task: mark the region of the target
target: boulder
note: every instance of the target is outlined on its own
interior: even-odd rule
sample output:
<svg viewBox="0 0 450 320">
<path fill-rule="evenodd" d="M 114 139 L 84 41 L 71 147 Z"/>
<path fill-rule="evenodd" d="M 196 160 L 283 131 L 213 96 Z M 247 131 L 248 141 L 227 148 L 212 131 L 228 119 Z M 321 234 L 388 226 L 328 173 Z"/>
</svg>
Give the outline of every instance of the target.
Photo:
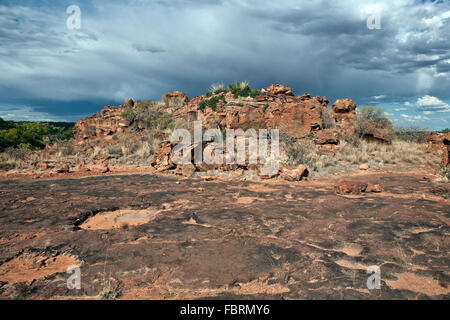
<svg viewBox="0 0 450 320">
<path fill-rule="evenodd" d="M 373 192 L 374 193 L 378 193 L 382 192 L 382 189 L 380 185 L 378 184 L 373 184 L 369 183 L 368 182 L 367 187 L 365 191 L 367 193 Z"/>
<path fill-rule="evenodd" d="M 342 99 L 336 100 L 336 101 L 332 106 L 332 111 L 336 114 L 347 114 L 354 113 L 356 109 L 356 105 L 351 99 L 345 98 L 346 99 Z"/>
<path fill-rule="evenodd" d="M 361 170 L 365 171 L 369 170 L 369 165 L 367 164 L 361 164 L 359 168 Z"/>
<path fill-rule="evenodd" d="M 168 170 L 173 169 L 177 166 L 172 162 L 171 157 L 172 146 L 170 142 L 168 141 L 164 141 L 162 142 L 161 142 L 151 164 L 158 172 L 160 172 Z"/>
<path fill-rule="evenodd" d="M 331 109 L 331 113 L 335 121 L 337 128 L 341 131 L 346 135 L 351 136 L 355 134 L 356 120 L 356 104 L 350 99 L 339 99 L 333 104 Z"/>
<path fill-rule="evenodd" d="M 351 181 L 342 181 L 340 182 L 334 186 L 334 193 L 339 194 L 358 194 L 366 192 L 366 193 L 371 192 L 381 192 L 382 190 L 381 186 L 377 184 L 373 184 L 365 182 Z"/>
<path fill-rule="evenodd" d="M 272 95 L 279 95 L 294 96 L 291 89 L 283 85 L 279 84 L 272 84 L 272 85 L 265 89 L 265 92 Z"/>
<path fill-rule="evenodd" d="M 288 169 L 286 168 L 282 169 L 281 175 L 280 175 L 282 179 L 289 181 L 299 181 L 305 178 L 309 175 L 309 171 L 305 165 L 301 164 L 297 168 L 293 169 Z"/>
</svg>

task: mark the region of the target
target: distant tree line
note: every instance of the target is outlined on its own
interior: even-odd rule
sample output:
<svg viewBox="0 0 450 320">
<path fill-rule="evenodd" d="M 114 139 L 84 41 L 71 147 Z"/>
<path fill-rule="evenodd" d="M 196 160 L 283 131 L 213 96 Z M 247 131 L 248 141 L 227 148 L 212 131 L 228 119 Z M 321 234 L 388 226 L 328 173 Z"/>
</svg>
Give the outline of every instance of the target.
<svg viewBox="0 0 450 320">
<path fill-rule="evenodd" d="M 67 140 L 73 137 L 72 130 L 74 123 L 58 122 L 30 122 L 22 121 L 24 122 L 6 121 L 0 118 L 0 152 L 4 151 L 7 148 L 21 145 L 30 150 L 36 150 L 43 149 L 47 143 L 54 143 Z"/>
</svg>

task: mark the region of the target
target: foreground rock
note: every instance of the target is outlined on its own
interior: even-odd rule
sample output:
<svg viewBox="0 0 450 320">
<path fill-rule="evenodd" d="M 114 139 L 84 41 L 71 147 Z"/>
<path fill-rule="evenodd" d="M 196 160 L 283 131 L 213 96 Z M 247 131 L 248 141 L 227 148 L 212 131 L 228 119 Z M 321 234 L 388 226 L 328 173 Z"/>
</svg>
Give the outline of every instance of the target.
<svg viewBox="0 0 450 320">
<path fill-rule="evenodd" d="M 334 192 L 337 194 L 355 194 L 375 192 L 376 193 L 382 192 L 382 189 L 380 185 L 366 182 L 354 181 L 343 181 L 334 186 Z"/>
<path fill-rule="evenodd" d="M 288 169 L 286 168 L 282 169 L 281 178 L 282 178 L 287 181 L 300 181 L 305 178 L 309 176 L 309 172 L 306 166 L 302 164 L 297 167 L 298 168 L 292 169 Z"/>
<path fill-rule="evenodd" d="M 425 181 L 421 177 L 402 174 L 387 174 L 371 175 L 370 183 L 382 185 L 385 192 L 368 194 L 364 197 L 344 197 L 333 194 L 334 180 L 311 181 L 306 184 L 293 185 L 288 183 L 227 180 L 180 179 L 176 177 L 135 174 L 72 179 L 38 180 L 0 180 L 1 200 L 0 231 L 0 299 L 99 299 L 113 296 L 119 299 L 400 299 L 449 299 L 450 279 L 448 275 L 448 201 L 436 195 L 438 190 L 449 191 L 448 184 Z M 76 265 L 81 266 L 82 290 L 70 290 L 66 288 L 67 266 Z M 367 266 L 381 265 L 382 290 L 367 290 Z M 367 184 L 367 176 L 354 176 L 353 180 Z"/>
</svg>

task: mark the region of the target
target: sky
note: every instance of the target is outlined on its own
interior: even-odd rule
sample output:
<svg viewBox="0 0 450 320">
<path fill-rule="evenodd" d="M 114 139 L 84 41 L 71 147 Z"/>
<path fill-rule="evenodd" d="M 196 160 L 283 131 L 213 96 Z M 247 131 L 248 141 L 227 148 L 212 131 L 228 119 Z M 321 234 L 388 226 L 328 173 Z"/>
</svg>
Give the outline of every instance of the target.
<svg viewBox="0 0 450 320">
<path fill-rule="evenodd" d="M 255 88 L 264 88 L 275 82 L 291 87 L 297 96 L 307 92 L 314 96 L 326 96 L 332 102 L 340 98 L 351 98 L 359 105 L 375 105 L 382 108 L 395 125 L 410 126 L 439 130 L 450 126 L 450 1 L 390 0 L 310 0 L 306 1 L 240 0 L 67 0 L 0 0 L 0 117 L 14 120 L 73 121 L 97 112 L 105 105 L 119 105 L 125 98 L 158 100 L 166 91 L 181 90 L 191 97 L 204 94 L 212 83 L 229 83 L 246 80 Z M 67 22 L 74 15 L 66 9 L 74 4 L 80 8 L 80 28 L 69 28 Z M 377 16 L 381 24 L 375 24 Z"/>
</svg>

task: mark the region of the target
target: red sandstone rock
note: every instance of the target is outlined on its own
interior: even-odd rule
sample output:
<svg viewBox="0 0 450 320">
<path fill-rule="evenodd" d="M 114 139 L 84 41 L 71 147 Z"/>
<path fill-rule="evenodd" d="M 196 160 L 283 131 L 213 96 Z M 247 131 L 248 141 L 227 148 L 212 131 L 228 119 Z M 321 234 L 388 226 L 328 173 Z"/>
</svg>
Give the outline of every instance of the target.
<svg viewBox="0 0 450 320">
<path fill-rule="evenodd" d="M 359 168 L 360 170 L 364 170 L 365 171 L 369 170 L 369 165 L 367 164 L 361 164 Z"/>
<path fill-rule="evenodd" d="M 48 169 L 49 167 L 49 166 L 47 162 L 41 162 L 38 164 L 38 168 L 41 169 Z"/>
<path fill-rule="evenodd" d="M 446 148 L 444 149 L 444 153 L 442 163 L 443 166 L 450 166 L 450 131 L 449 134 L 448 132 L 443 140 L 443 142 Z"/>
<path fill-rule="evenodd" d="M 288 181 L 299 181 L 308 176 L 309 174 L 307 167 L 305 165 L 301 164 L 297 168 L 293 169 L 283 169 L 281 174 L 281 178 Z"/>
<path fill-rule="evenodd" d="M 351 181 L 343 181 L 338 184 L 334 186 L 334 192 L 337 194 L 358 194 L 362 192 L 365 192 L 367 188 L 367 183 Z"/>
<path fill-rule="evenodd" d="M 427 148 L 426 152 L 434 152 L 441 151 L 443 148 L 445 135 L 440 133 L 432 132 L 431 132 L 426 136 Z"/>
<path fill-rule="evenodd" d="M 356 109 L 356 104 L 350 99 L 346 99 L 340 99 L 336 101 L 333 105 L 332 110 L 335 113 L 351 113 L 355 111 Z"/>
<path fill-rule="evenodd" d="M 380 185 L 378 184 L 373 184 L 369 183 L 368 182 L 367 187 L 365 191 L 367 193 L 373 192 L 374 193 L 378 193 L 382 192 L 382 189 Z"/>
<path fill-rule="evenodd" d="M 73 129 L 73 133 L 76 140 L 80 140 L 85 139 L 92 137 L 96 137 L 109 135 L 113 134 L 118 131 L 119 123 L 121 119 L 120 115 L 124 108 L 115 106 L 106 106 L 98 113 L 77 121 Z"/>
<path fill-rule="evenodd" d="M 165 141 L 160 144 L 156 154 L 151 164 L 159 172 L 171 169 L 173 169 L 176 167 L 173 163 L 171 159 L 171 155 L 172 147 L 171 143 L 167 141 Z"/>
<path fill-rule="evenodd" d="M 291 89 L 280 84 L 272 84 L 272 85 L 267 88 L 266 87 L 266 92 L 273 95 L 281 95 L 294 96 Z"/>
<path fill-rule="evenodd" d="M 354 181 L 342 181 L 335 185 L 334 188 L 334 192 L 337 194 L 356 194 L 373 192 L 378 193 L 378 192 L 382 192 L 382 190 L 381 185 L 362 182 Z"/>
<path fill-rule="evenodd" d="M 338 144 L 339 142 L 339 134 L 337 130 L 330 128 L 329 129 L 325 129 L 318 131 L 314 134 L 314 140 L 316 144 L 324 145 L 327 144 Z"/>
</svg>

